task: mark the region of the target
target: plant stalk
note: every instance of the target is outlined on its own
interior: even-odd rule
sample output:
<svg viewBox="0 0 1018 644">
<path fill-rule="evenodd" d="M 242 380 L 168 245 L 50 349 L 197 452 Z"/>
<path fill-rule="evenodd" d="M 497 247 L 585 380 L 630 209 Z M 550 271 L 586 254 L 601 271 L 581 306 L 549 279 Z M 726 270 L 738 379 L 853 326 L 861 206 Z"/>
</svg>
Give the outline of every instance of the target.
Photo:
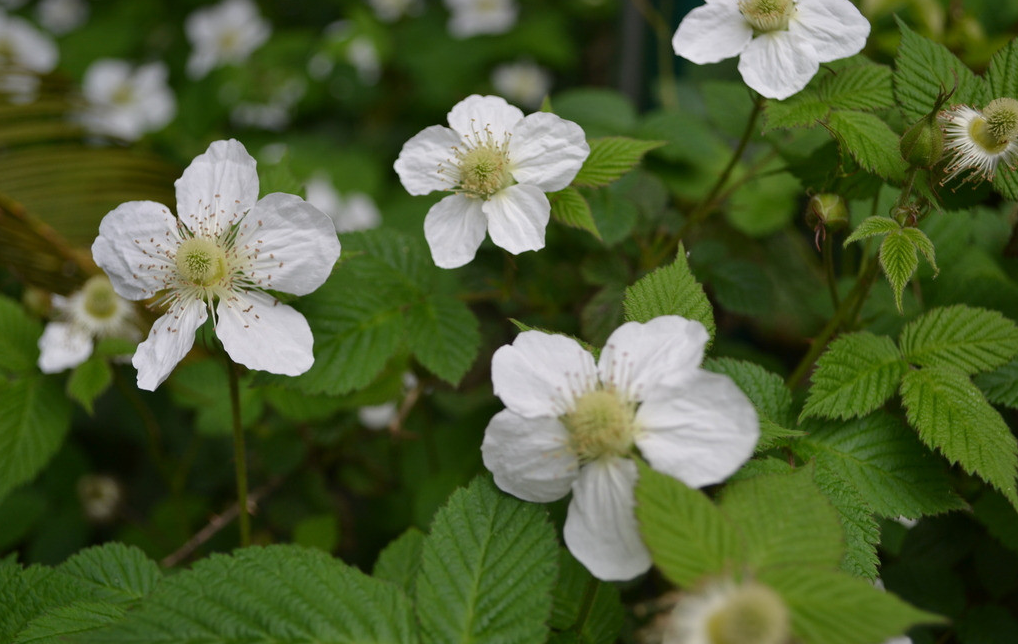
<svg viewBox="0 0 1018 644">
<path fill-rule="evenodd" d="M 236 365 L 227 357 L 227 369 L 229 382 L 233 427 L 234 459 L 238 500 L 238 518 L 240 533 L 240 542 L 242 547 L 250 546 L 250 518 L 248 504 L 248 488 L 245 440 L 241 419 L 239 388 L 239 380 Z"/>
</svg>

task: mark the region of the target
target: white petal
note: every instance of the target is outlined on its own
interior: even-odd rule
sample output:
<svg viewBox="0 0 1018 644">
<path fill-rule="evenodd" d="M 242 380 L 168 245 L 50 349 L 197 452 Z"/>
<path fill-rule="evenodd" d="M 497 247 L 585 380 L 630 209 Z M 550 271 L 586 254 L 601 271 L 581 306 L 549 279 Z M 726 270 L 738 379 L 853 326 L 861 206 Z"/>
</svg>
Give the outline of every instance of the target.
<svg viewBox="0 0 1018 644">
<path fill-rule="evenodd" d="M 126 299 L 137 300 L 149 298 L 165 287 L 164 276 L 176 270 L 174 260 L 166 253 L 174 253 L 180 239 L 177 230 L 177 221 L 165 205 L 149 201 L 134 201 L 123 203 L 104 217 L 99 226 L 99 234 L 92 246 L 93 259 L 109 277 L 117 293 Z"/>
<path fill-rule="evenodd" d="M 452 108 L 447 117 L 450 127 L 461 135 L 471 135 L 487 131 L 491 133 L 496 142 L 501 142 L 505 135 L 514 131 L 514 127 L 524 116 L 523 112 L 518 108 L 509 104 L 505 99 L 497 96 L 489 96 L 471 95 Z"/>
<path fill-rule="evenodd" d="M 258 198 L 259 184 L 255 161 L 240 142 L 232 139 L 213 142 L 205 152 L 194 159 L 175 183 L 178 216 L 192 232 L 202 232 L 209 236 L 215 236 L 253 207 Z"/>
<path fill-rule="evenodd" d="M 568 186 L 582 166 L 590 151 L 583 129 L 576 124 L 549 113 L 538 112 L 527 116 L 514 130 L 508 150 L 512 165 L 511 173 L 518 182 L 534 185 L 547 192 L 560 190 Z"/>
<path fill-rule="evenodd" d="M 251 369 L 292 376 L 306 372 L 313 364 L 313 335 L 307 322 L 303 315 L 291 307 L 280 303 L 268 294 L 257 291 L 236 293 L 220 301 L 217 310 L 217 320 L 216 332 L 231 359 Z"/>
<path fill-rule="evenodd" d="M 0 23 L 0 29 L 6 32 L 3 36 L 11 50 L 10 55 L 15 66 L 20 67 L 39 74 L 47 74 L 55 69 L 59 56 L 59 52 L 55 43 L 47 36 L 33 27 L 28 21 L 16 16 L 3 16 L 0 20 L 4 20 L 7 24 Z"/>
<path fill-rule="evenodd" d="M 128 61 L 104 58 L 96 60 L 90 64 L 85 73 L 82 82 L 82 91 L 85 97 L 89 102 L 106 104 L 111 102 L 111 97 L 127 80 L 130 73 L 130 66 Z"/>
<path fill-rule="evenodd" d="M 701 323 L 677 316 L 661 316 L 645 323 L 631 322 L 622 325 L 612 333 L 600 355 L 598 367 L 602 382 L 610 383 L 623 390 L 632 400 L 643 401 L 653 399 L 661 392 L 683 384 L 698 373 L 709 335 Z"/>
<path fill-rule="evenodd" d="M 368 429 L 375 430 L 379 430 L 387 428 L 399 415 L 399 411 L 395 402 L 388 402 L 380 405 L 366 406 L 358 408 L 357 415 L 361 424 Z"/>
<path fill-rule="evenodd" d="M 463 143 L 463 138 L 452 129 L 439 125 L 427 127 L 405 143 L 394 165 L 396 171 L 405 189 L 412 195 L 424 195 L 437 190 L 450 190 L 454 181 L 447 178 L 438 170 L 442 167 L 449 167 L 454 165 L 451 160 L 454 155 L 453 148 Z"/>
<path fill-rule="evenodd" d="M 751 41 L 741 55 L 738 67 L 744 81 L 751 88 L 765 97 L 782 100 L 802 90 L 817 72 L 819 68 L 818 56 L 809 41 L 793 36 L 790 31 L 780 31 L 760 35 Z"/>
<path fill-rule="evenodd" d="M 298 196 L 282 193 L 272 193 L 258 201 L 247 216 L 240 223 L 235 245 L 239 253 L 248 257 L 251 265 L 244 271 L 263 289 L 273 289 L 297 295 L 305 295 L 317 289 L 329 276 L 340 253 L 340 247 L 331 218 Z"/>
<path fill-rule="evenodd" d="M 535 186 L 523 184 L 516 184 L 500 191 L 482 203 L 482 209 L 487 218 L 488 231 L 493 242 L 498 246 L 514 254 L 543 248 L 545 244 L 545 232 L 550 216 L 550 203 L 541 189 Z"/>
<path fill-rule="evenodd" d="M 38 342 L 40 353 L 38 360 L 38 365 L 41 371 L 48 374 L 56 373 L 75 367 L 85 361 L 91 355 L 93 348 L 92 338 L 69 324 L 60 322 L 52 322 L 47 324 Z"/>
<path fill-rule="evenodd" d="M 424 230 L 435 264 L 442 268 L 455 268 L 469 263 L 474 257 L 485 235 L 487 222 L 479 200 L 467 198 L 459 194 L 454 194 L 446 197 L 431 207 L 424 221 Z"/>
<path fill-rule="evenodd" d="M 153 324 L 147 339 L 139 344 L 131 362 L 138 371 L 138 387 L 152 392 L 164 382 L 175 367 L 186 355 L 193 345 L 196 331 L 207 318 L 207 309 L 204 300 L 193 299 L 177 303 Z"/>
<path fill-rule="evenodd" d="M 862 50 L 870 31 L 870 23 L 849 0 L 798 0 L 796 17 L 789 23 L 789 32 L 808 41 L 817 53 L 818 62 L 828 62 L 853 55 Z"/>
<path fill-rule="evenodd" d="M 573 493 L 564 527 L 564 540 L 571 553 L 597 578 L 603 580 L 629 580 L 648 570 L 651 565 L 650 554 L 640 537 L 634 511 L 635 502 L 634 491 L 637 475 L 636 464 L 626 459 L 612 459 L 592 462 L 582 467 L 579 476 L 573 485 Z"/>
<path fill-rule="evenodd" d="M 676 392 L 673 397 L 642 404 L 637 413 L 636 420 L 643 430 L 636 438 L 637 446 L 653 468 L 679 479 L 695 488 L 720 482 L 736 471 L 752 454 L 759 437 L 759 424 L 753 405 L 731 379 L 722 375 L 700 371 L 697 376 Z"/>
<path fill-rule="evenodd" d="M 576 456 L 569 446 L 569 433 L 555 417 L 525 418 L 507 409 L 495 415 L 487 426 L 481 448 L 484 465 L 493 473 L 495 482 L 500 489 L 521 499 L 534 502 L 552 502 L 567 495 L 576 476 L 579 464 Z"/>
<path fill-rule="evenodd" d="M 715 63 L 738 55 L 743 51 L 752 38 L 753 29 L 739 11 L 737 2 L 727 1 L 709 3 L 691 10 L 682 21 L 674 35 L 672 41 L 674 51 L 677 55 L 697 64 Z"/>
<path fill-rule="evenodd" d="M 557 417 L 571 409 L 573 400 L 579 395 L 593 389 L 597 385 L 596 369 L 592 355 L 571 338 L 537 331 L 527 331 L 518 335 L 512 344 L 500 347 L 492 357 L 492 380 L 495 393 L 510 410 L 529 419 L 546 416 Z"/>
</svg>

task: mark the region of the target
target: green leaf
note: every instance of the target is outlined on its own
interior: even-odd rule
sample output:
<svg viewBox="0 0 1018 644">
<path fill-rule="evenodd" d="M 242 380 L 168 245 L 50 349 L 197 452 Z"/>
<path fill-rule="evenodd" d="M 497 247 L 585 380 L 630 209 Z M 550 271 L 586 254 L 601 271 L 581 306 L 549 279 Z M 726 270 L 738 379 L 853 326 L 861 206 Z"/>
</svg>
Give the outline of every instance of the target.
<svg viewBox="0 0 1018 644">
<path fill-rule="evenodd" d="M 324 513 L 309 516 L 302 519 L 294 526 L 292 533 L 292 543 L 300 546 L 319 549 L 325 552 L 332 552 L 339 544 L 340 530 L 336 515 L 329 513 Z"/>
<path fill-rule="evenodd" d="M 93 355 L 93 356 L 76 367 L 72 372 L 67 384 L 67 392 L 70 397 L 77 401 L 91 414 L 93 410 L 93 401 L 106 390 L 112 380 L 112 371 L 105 359 Z"/>
<path fill-rule="evenodd" d="M 103 602 L 78 602 L 53 610 L 31 621 L 15 640 L 13 644 L 60 644 L 77 635 L 93 631 L 120 621 L 125 614 L 125 609 L 120 606 Z"/>
<path fill-rule="evenodd" d="M 994 189 L 1003 197 L 1011 201 L 1018 201 L 1018 172 L 1011 170 L 1006 167 L 1002 167 L 994 174 L 993 183 Z"/>
<path fill-rule="evenodd" d="M 675 263 L 662 267 L 643 277 L 626 290 L 623 304 L 626 321 L 646 322 L 653 318 L 665 315 L 677 315 L 701 322 L 713 340 L 716 329 L 711 305 L 702 288 L 690 270 L 683 247 L 680 243 Z"/>
<path fill-rule="evenodd" d="M 754 363 L 727 358 L 707 360 L 702 367 L 706 370 L 726 375 L 749 397 L 757 412 L 760 421 L 761 435 L 756 448 L 758 452 L 768 449 L 776 444 L 780 439 L 801 436 L 803 432 L 789 428 L 795 426 L 791 393 L 781 377 Z"/>
<path fill-rule="evenodd" d="M 54 379 L 38 376 L 33 376 L 10 381 L 0 378 L 0 499 L 14 487 L 32 479 L 45 465 L 62 444 L 70 425 L 71 407 L 62 389 Z"/>
<path fill-rule="evenodd" d="M 776 129 L 811 128 L 826 119 L 830 111 L 830 107 L 813 91 L 805 90 L 782 101 L 767 100 L 764 111 L 765 121 L 764 132 Z"/>
<path fill-rule="evenodd" d="M 425 534 L 412 526 L 399 537 L 388 544 L 379 555 L 372 572 L 373 577 L 394 583 L 406 593 L 408 597 L 414 595 L 414 581 L 420 567 L 425 538 Z"/>
<path fill-rule="evenodd" d="M 982 106 L 986 104 L 986 90 L 984 81 L 974 75 L 970 69 L 942 45 L 935 43 L 911 30 L 900 18 L 898 24 L 903 36 L 897 53 L 894 77 L 894 94 L 909 123 L 917 121 L 929 113 L 934 107 L 938 94 L 952 89 L 957 81 L 957 90 L 950 100 L 954 103 L 964 103 Z"/>
<path fill-rule="evenodd" d="M 977 475 L 1002 492 L 1014 506 L 1018 509 L 1018 495 L 1015 490 L 1015 478 L 1018 467 L 1018 442 L 1002 418 L 989 404 L 963 371 L 949 366 L 938 366 L 909 371 L 902 380 L 901 393 L 909 423 L 917 430 L 921 439 L 930 447 L 938 449 L 950 460 L 958 463 L 967 471 Z"/>
<path fill-rule="evenodd" d="M 934 278 L 940 273 L 935 258 L 935 249 L 933 243 L 923 231 L 917 228 L 907 227 L 903 227 L 900 232 L 906 236 L 923 255 L 934 270 Z"/>
<path fill-rule="evenodd" d="M 831 475 L 824 470 L 817 468 L 814 475 L 814 480 L 821 491 L 837 512 L 840 519 L 845 541 L 845 550 L 840 566 L 842 570 L 856 576 L 872 580 L 877 578 L 879 561 L 876 545 L 881 541 L 880 529 L 872 510 L 855 488 L 841 479 Z"/>
<path fill-rule="evenodd" d="M 904 288 L 918 267 L 918 256 L 916 246 L 909 237 L 900 230 L 886 236 L 880 246 L 879 257 L 880 264 L 892 288 L 899 313 L 903 312 L 902 303 L 902 295 Z"/>
<path fill-rule="evenodd" d="M 78 552 L 54 570 L 55 576 L 50 580 L 55 584 L 75 587 L 76 594 L 91 601 L 100 601 L 114 603 L 126 603 L 142 598 L 154 589 L 161 576 L 158 565 L 149 559 L 139 548 L 118 543 L 108 543 L 101 546 L 94 546 Z"/>
<path fill-rule="evenodd" d="M 222 644 L 245 642 L 303 643 L 312 642 L 347 642 L 398 643 L 413 642 L 414 623 L 410 603 L 396 586 L 371 578 L 320 551 L 292 546 L 240 548 L 231 556 L 215 554 L 194 564 L 193 568 L 165 578 L 120 624 L 81 636 L 77 641 L 107 644 L 146 642 Z"/>
<path fill-rule="evenodd" d="M 879 216 L 865 218 L 845 241 L 844 246 L 846 247 L 853 242 L 875 236 L 887 234 L 901 230 L 901 225 L 891 218 Z"/>
<path fill-rule="evenodd" d="M 587 644 L 610 644 L 615 642 L 625 622 L 625 610 L 621 604 L 619 591 L 614 584 L 598 581 L 564 547 L 560 551 L 558 580 L 553 593 L 554 604 L 549 624 L 553 629 L 576 634 L 576 642 Z"/>
<path fill-rule="evenodd" d="M 786 172 L 764 173 L 739 186 L 731 196 L 728 207 L 724 212 L 726 218 L 737 230 L 754 237 L 763 237 L 774 233 L 786 227 L 797 210 L 802 188 L 797 178 Z"/>
<path fill-rule="evenodd" d="M 552 607 L 551 592 L 556 580 L 558 551 L 554 532 L 541 506 L 520 501 L 498 490 L 490 479 L 479 476 L 468 488 L 458 490 L 435 516 L 431 533 L 424 543 L 421 566 L 416 581 L 416 606 L 423 643 L 516 642 L 522 644 L 544 641 L 548 634 L 546 623 Z"/>
<path fill-rule="evenodd" d="M 744 560 L 743 549 L 736 528 L 702 492 L 690 488 L 678 480 L 650 469 L 646 464 L 638 461 L 639 478 L 636 488 L 636 515 L 644 542 L 650 551 L 655 565 L 675 584 L 686 587 L 696 584 L 704 576 L 719 573 Z"/>
<path fill-rule="evenodd" d="M 565 119 L 573 121 L 583 128 L 588 137 L 630 133 L 637 123 L 637 113 L 631 102 L 619 92 L 607 89 L 589 88 L 576 88 L 556 94 L 553 105 L 556 114 Z"/>
<path fill-rule="evenodd" d="M 17 374 L 25 374 L 34 371 L 39 354 L 37 343 L 42 331 L 38 323 L 31 319 L 21 306 L 16 301 L 0 295 L 0 338 L 3 338 L 3 349 L 0 353 L 0 373 Z"/>
<path fill-rule="evenodd" d="M 201 433 L 208 436 L 224 436 L 232 434 L 232 410 L 225 364 L 219 360 L 204 360 L 184 364 L 176 369 L 170 377 L 171 395 L 175 402 L 181 406 L 195 410 L 195 428 Z M 252 374 L 245 374 L 240 378 L 239 389 L 242 427 L 250 427 L 258 420 L 264 409 L 263 397 L 260 392 L 249 386 L 252 380 Z"/>
<path fill-rule="evenodd" d="M 408 309 L 406 320 L 407 342 L 415 357 L 424 367 L 453 386 L 457 385 L 475 360 L 481 342 L 478 320 L 464 303 L 450 296 L 436 295 Z"/>
<path fill-rule="evenodd" d="M 922 516 L 963 508 L 964 504 L 953 492 L 942 463 L 925 448 L 899 419 L 884 412 L 877 412 L 860 419 L 841 424 L 828 424 L 810 427 L 809 435 L 796 443 L 796 452 L 802 459 L 815 459 L 817 476 L 840 478 L 850 484 L 876 513 L 887 518 L 902 516 L 916 519 Z"/>
<path fill-rule="evenodd" d="M 827 124 L 828 129 L 834 134 L 840 144 L 861 166 L 885 179 L 902 179 L 906 167 L 898 148 L 899 138 L 883 120 L 873 114 L 855 111 L 835 111 L 830 114 Z"/>
<path fill-rule="evenodd" d="M 761 572 L 758 579 L 776 590 L 785 601 L 791 614 L 792 631 L 803 644 L 877 644 L 902 633 L 916 623 L 944 621 L 939 616 L 914 608 L 891 594 L 877 589 L 867 582 L 842 573 L 815 569 L 803 566 L 791 566 Z"/>
<path fill-rule="evenodd" d="M 990 402 L 1018 410 L 1018 360 L 1015 360 L 992 372 L 979 374 L 974 377 L 974 383 L 979 387 Z"/>
<path fill-rule="evenodd" d="M 589 203 L 575 188 L 568 187 L 562 190 L 548 195 L 551 205 L 551 217 L 557 221 L 571 227 L 588 231 L 600 241 L 601 235 L 597 228 Z"/>
<path fill-rule="evenodd" d="M 991 59 L 985 77 L 989 87 L 989 93 L 992 98 L 1005 97 L 1018 98 L 1018 41 L 1013 40 L 996 52 Z"/>
<path fill-rule="evenodd" d="M 908 367 L 894 343 L 889 337 L 872 335 L 866 331 L 841 336 L 831 343 L 818 360 L 817 367 L 811 377 L 812 385 L 800 418 L 819 417 L 844 419 L 865 415 L 883 405 L 895 392 Z"/>
<path fill-rule="evenodd" d="M 866 63 L 842 68 L 824 77 L 818 88 L 819 99 L 833 109 L 870 111 L 894 107 L 894 100 L 892 88 L 892 73 L 889 67 L 868 62 Z"/>
<path fill-rule="evenodd" d="M 732 483 L 724 489 L 719 509 L 738 529 L 746 548 L 745 561 L 757 570 L 773 566 L 811 566 L 835 568 L 841 560 L 844 548 L 842 530 L 838 515 L 813 481 L 811 468 L 802 468 L 790 474 L 764 475 Z"/>
<path fill-rule="evenodd" d="M 573 180 L 572 185 L 584 187 L 601 187 L 615 181 L 638 165 L 645 154 L 649 151 L 664 145 L 665 141 L 647 141 L 625 137 L 617 136 L 590 140 L 590 154 Z"/>
<path fill-rule="evenodd" d="M 48 504 L 47 497 L 44 493 L 29 488 L 16 490 L 0 501 L 0 525 L 4 526 L 0 533 L 0 552 L 9 552 L 34 529 L 46 513 Z"/>
<path fill-rule="evenodd" d="M 1018 325 L 996 311 L 958 305 L 932 310 L 906 326 L 901 335 L 899 342 L 906 359 L 919 366 L 950 366 L 961 370 L 968 374 L 992 370 L 1004 365 L 1018 355 Z"/>
</svg>

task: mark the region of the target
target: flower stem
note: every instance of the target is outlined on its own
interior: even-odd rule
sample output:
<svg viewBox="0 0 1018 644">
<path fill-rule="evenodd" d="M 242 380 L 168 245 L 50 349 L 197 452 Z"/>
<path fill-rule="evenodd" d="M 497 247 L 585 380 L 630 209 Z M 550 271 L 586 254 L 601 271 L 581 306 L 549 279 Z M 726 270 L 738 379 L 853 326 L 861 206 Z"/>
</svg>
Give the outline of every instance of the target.
<svg viewBox="0 0 1018 644">
<path fill-rule="evenodd" d="M 250 546 L 250 520 L 248 504 L 248 489 L 245 441 L 241 419 L 239 388 L 239 382 L 236 364 L 227 358 L 227 370 L 229 381 L 233 426 L 234 456 L 238 501 L 240 537 L 241 547 Z"/>
<path fill-rule="evenodd" d="M 832 301 L 833 306 L 836 310 L 840 305 L 840 299 L 837 290 L 837 282 L 834 269 L 833 256 L 833 246 L 832 239 L 833 235 L 829 234 L 825 234 L 822 244 L 822 253 L 825 275 Z"/>
</svg>

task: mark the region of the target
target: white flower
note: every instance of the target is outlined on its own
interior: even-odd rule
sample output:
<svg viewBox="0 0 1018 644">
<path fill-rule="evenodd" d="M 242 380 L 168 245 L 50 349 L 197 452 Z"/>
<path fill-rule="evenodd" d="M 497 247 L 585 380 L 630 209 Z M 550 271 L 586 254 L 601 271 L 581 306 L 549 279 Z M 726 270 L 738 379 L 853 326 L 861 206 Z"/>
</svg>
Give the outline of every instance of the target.
<svg viewBox="0 0 1018 644">
<path fill-rule="evenodd" d="M 92 63 L 86 71 L 83 80 L 83 94 L 89 105 L 82 116 L 83 123 L 94 133 L 109 135 L 128 141 L 136 140 L 147 132 L 159 130 L 170 122 L 176 114 L 176 100 L 167 83 L 168 68 L 161 62 L 149 63 L 136 68 L 125 60 L 100 59 Z"/>
<path fill-rule="evenodd" d="M 382 68 L 378 50 L 372 39 L 367 36 L 356 36 L 346 45 L 345 56 L 348 62 L 356 69 L 359 81 L 366 85 L 375 85 L 380 77 Z"/>
<path fill-rule="evenodd" d="M 371 430 L 379 430 L 387 428 L 399 417 L 398 401 L 389 401 L 378 405 L 359 407 L 357 413 L 358 419 L 363 426 Z M 418 380 L 414 374 L 408 371 L 403 373 L 403 395 L 405 396 L 418 386 Z"/>
<path fill-rule="evenodd" d="M 98 474 L 90 474 L 82 476 L 78 481 L 77 486 L 78 494 L 85 514 L 88 519 L 99 523 L 106 522 L 113 518 L 123 497 L 123 491 L 117 480 L 110 476 Z"/>
<path fill-rule="evenodd" d="M 981 112 L 966 105 L 957 105 L 941 113 L 938 118 L 944 130 L 944 145 L 947 159 L 945 183 L 971 170 L 965 180 L 992 180 L 1000 164 L 1014 170 L 1018 161 L 1018 100 L 1011 98 L 999 98 L 990 102 Z"/>
<path fill-rule="evenodd" d="M 736 56 L 740 57 L 738 68 L 746 85 L 768 98 L 784 99 L 803 89 L 819 69 L 819 64 L 854 55 L 862 49 L 870 30 L 869 23 L 849 0 L 707 0 L 706 4 L 691 10 L 678 27 L 672 42 L 676 54 L 697 64 L 713 63 Z"/>
<path fill-rule="evenodd" d="M 549 91 L 551 86 L 551 77 L 547 70 L 528 60 L 500 65 L 494 69 L 491 78 L 492 84 L 497 92 L 509 100 L 529 108 L 538 108 Z"/>
<path fill-rule="evenodd" d="M 384 22 L 394 22 L 404 15 L 415 14 L 421 10 L 421 0 L 369 0 L 372 9 L 377 17 Z"/>
<path fill-rule="evenodd" d="M 38 342 L 40 353 L 38 365 L 42 373 L 55 373 L 78 366 L 91 356 L 95 340 L 112 337 L 133 340 L 141 339 L 133 305 L 116 294 L 108 278 L 102 274 L 89 279 L 81 289 L 66 297 L 54 295 L 51 300 L 56 319 L 47 324 Z"/>
<path fill-rule="evenodd" d="M 255 4 L 249 0 L 225 0 L 217 5 L 196 10 L 187 17 L 185 24 L 185 32 L 194 49 L 187 62 L 187 74 L 193 78 L 202 78 L 211 70 L 222 65 L 242 63 L 267 40 L 271 32 L 271 25 L 261 17 Z"/>
<path fill-rule="evenodd" d="M 569 551 L 599 579 L 624 581 L 649 569 L 651 557 L 641 540 L 633 510 L 637 466 L 628 457 L 636 447 L 651 466 L 696 488 L 716 483 L 731 475 L 752 453 L 760 433 L 753 405 L 728 377 L 699 369 L 708 335 L 702 324 L 675 316 L 663 316 L 644 324 L 632 322 L 620 326 L 609 338 L 596 365 L 593 356 L 570 338 L 533 331 L 521 333 L 511 345 L 498 348 L 491 363 L 494 392 L 508 408 L 491 419 L 482 444 L 482 458 L 500 488 L 527 501 L 551 502 L 573 492 L 563 533 Z"/>
<path fill-rule="evenodd" d="M 424 223 L 425 232 L 435 264 L 446 269 L 461 266 L 472 260 L 487 230 L 495 244 L 514 254 L 543 248 L 546 227 L 550 216 L 550 204 L 544 193 L 563 189 L 572 181 L 590 152 L 583 130 L 576 124 L 549 113 L 534 113 L 524 118 L 523 113 L 500 97 L 472 95 L 455 106 L 448 114 L 449 128 L 440 125 L 430 126 L 409 140 L 403 147 L 394 167 L 407 191 L 416 196 L 439 190 L 454 192 L 430 208 Z"/>
<path fill-rule="evenodd" d="M 36 7 L 36 15 L 39 23 L 53 34 L 62 35 L 72 32 L 82 26 L 87 20 L 89 13 L 89 4 L 83 0 L 42 0 Z"/>
<path fill-rule="evenodd" d="M 337 233 L 352 232 L 371 229 L 381 225 L 381 214 L 371 197 L 363 193 L 351 192 L 342 197 L 328 179 L 323 176 L 315 176 L 306 183 L 307 201 L 331 217 Z"/>
<path fill-rule="evenodd" d="M 451 14 L 448 24 L 448 29 L 453 36 L 460 39 L 482 34 L 499 34 L 509 31 L 516 23 L 518 10 L 515 0 L 443 0 Z"/>
<path fill-rule="evenodd" d="M 12 68 L 16 71 L 26 71 L 41 75 L 53 71 L 58 61 L 58 50 L 53 40 L 36 29 L 24 19 L 14 16 L 9 16 L 0 10 L 0 68 L 7 67 Z"/>
<path fill-rule="evenodd" d="M 730 580 L 713 580 L 697 592 L 685 593 L 671 613 L 663 644 L 788 644 L 790 631 L 789 612 L 782 598 L 768 586 L 752 581 L 737 584 Z"/>
<path fill-rule="evenodd" d="M 216 334 L 232 360 L 249 368 L 294 376 L 311 368 L 313 338 L 307 322 L 300 313 L 266 293 L 267 288 L 300 295 L 312 292 L 327 279 L 341 250 L 330 219 L 297 196 L 275 192 L 259 199 L 255 161 L 237 140 L 213 142 L 205 153 L 196 157 L 175 183 L 178 218 L 161 204 L 145 200 L 124 203 L 105 216 L 92 249 L 96 262 L 106 271 L 118 293 L 129 300 L 156 298 L 168 307 L 164 315 L 155 322 L 147 339 L 139 345 L 133 360 L 140 389 L 155 390 L 190 349 L 197 330 L 212 311 Z"/>
</svg>

